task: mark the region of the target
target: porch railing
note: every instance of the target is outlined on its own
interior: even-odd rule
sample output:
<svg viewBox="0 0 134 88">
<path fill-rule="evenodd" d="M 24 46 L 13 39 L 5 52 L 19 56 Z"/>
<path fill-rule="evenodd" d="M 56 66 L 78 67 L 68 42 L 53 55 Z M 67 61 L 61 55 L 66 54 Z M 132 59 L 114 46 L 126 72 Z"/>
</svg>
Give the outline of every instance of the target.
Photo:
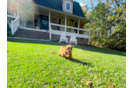
<svg viewBox="0 0 134 88">
<path fill-rule="evenodd" d="M 63 32 L 68 36 L 75 35 L 76 37 L 83 38 L 89 38 L 89 31 L 90 30 L 86 30 L 81 28 L 74 27 L 66 26 L 66 28 L 71 28 L 69 29 L 77 30 L 77 33 L 68 32 L 65 30 L 63 31 L 53 30 L 51 26 L 65 27 L 65 25 L 58 24 L 52 23 L 50 23 L 51 30 L 51 34 L 61 35 Z M 87 32 L 88 32 L 87 34 L 80 34 L 79 31 L 80 30 Z"/>
<path fill-rule="evenodd" d="M 17 30 L 20 25 L 20 21 L 19 17 L 7 15 L 7 17 L 11 18 L 15 18 L 15 19 L 11 21 L 10 28 L 11 26 L 11 32 L 13 36 L 14 34 Z"/>
<path fill-rule="evenodd" d="M 14 21 L 13 20 L 11 24 L 12 26 L 12 33 L 14 36 L 14 34 L 17 30 L 20 25 L 19 18 L 18 16 Z"/>
<path fill-rule="evenodd" d="M 12 18 L 16 18 L 18 16 L 7 15 L 7 17 Z"/>
</svg>

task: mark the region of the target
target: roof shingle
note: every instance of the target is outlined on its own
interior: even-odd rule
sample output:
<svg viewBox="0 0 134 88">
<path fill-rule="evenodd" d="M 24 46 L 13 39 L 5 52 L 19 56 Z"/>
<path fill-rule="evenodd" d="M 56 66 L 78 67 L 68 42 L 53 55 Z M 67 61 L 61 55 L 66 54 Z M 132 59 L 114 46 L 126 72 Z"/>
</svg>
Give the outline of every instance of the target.
<svg viewBox="0 0 134 88">
<path fill-rule="evenodd" d="M 64 12 L 62 9 L 62 4 L 61 0 L 33 0 L 34 3 L 38 5 L 44 6 L 52 9 L 58 10 Z M 74 1 L 73 4 L 73 15 L 80 16 L 80 17 L 84 17 L 85 18 L 84 14 L 79 4 L 79 3 Z"/>
</svg>

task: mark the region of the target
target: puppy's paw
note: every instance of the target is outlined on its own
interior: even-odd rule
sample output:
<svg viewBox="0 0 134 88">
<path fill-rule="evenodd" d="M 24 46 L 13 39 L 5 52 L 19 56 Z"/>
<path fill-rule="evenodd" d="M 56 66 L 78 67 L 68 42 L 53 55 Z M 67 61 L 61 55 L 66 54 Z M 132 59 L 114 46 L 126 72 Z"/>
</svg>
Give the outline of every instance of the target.
<svg viewBox="0 0 134 88">
<path fill-rule="evenodd" d="M 61 54 L 59 54 L 57 55 L 61 56 Z"/>
</svg>

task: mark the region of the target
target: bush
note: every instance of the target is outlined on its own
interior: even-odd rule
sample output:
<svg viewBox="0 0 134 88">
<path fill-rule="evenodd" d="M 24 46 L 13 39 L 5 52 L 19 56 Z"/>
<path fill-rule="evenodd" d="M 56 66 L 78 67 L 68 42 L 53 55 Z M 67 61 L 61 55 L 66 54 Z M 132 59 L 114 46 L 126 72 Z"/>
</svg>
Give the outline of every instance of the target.
<svg viewBox="0 0 134 88">
<path fill-rule="evenodd" d="M 7 32 L 7 36 L 12 36 L 11 32 Z"/>
</svg>

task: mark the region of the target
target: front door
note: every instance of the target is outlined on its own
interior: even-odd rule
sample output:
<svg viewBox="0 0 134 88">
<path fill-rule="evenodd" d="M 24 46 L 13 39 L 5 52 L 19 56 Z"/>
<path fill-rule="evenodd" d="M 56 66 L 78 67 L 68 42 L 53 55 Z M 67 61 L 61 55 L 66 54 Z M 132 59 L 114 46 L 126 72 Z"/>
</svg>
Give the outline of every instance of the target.
<svg viewBox="0 0 134 88">
<path fill-rule="evenodd" d="M 41 21 L 41 29 L 48 30 L 48 16 L 40 15 Z"/>
</svg>

